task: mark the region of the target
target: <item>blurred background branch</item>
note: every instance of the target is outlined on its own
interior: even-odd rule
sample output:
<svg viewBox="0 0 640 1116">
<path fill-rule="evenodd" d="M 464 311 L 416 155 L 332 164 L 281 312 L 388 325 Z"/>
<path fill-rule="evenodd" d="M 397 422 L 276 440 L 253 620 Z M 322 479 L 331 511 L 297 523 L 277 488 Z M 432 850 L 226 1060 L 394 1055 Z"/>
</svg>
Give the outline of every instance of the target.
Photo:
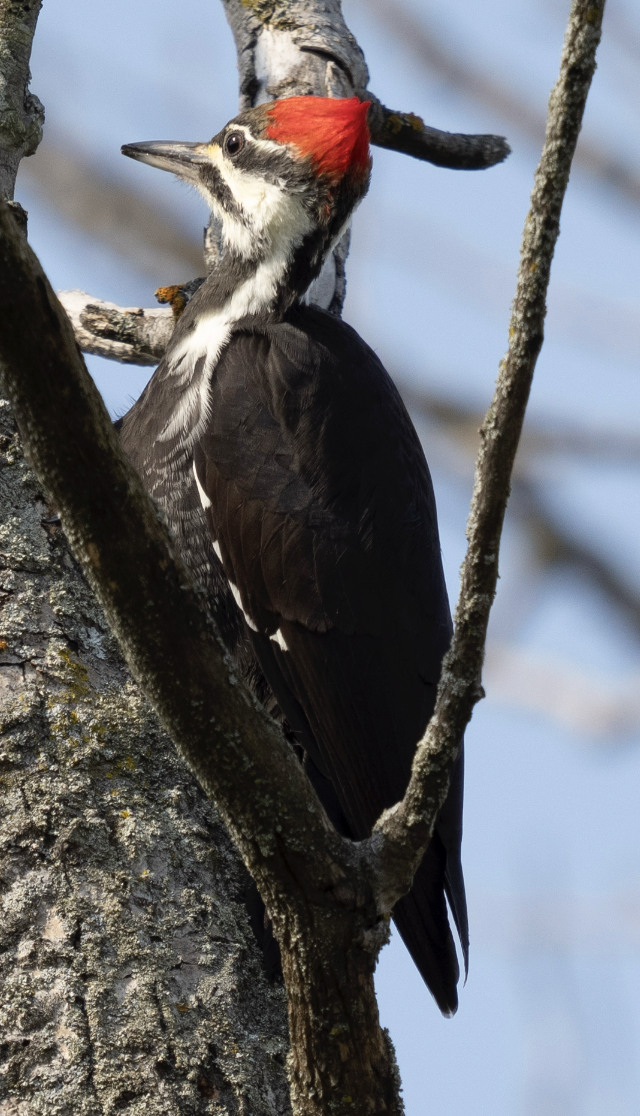
<svg viewBox="0 0 640 1116">
<path fill-rule="evenodd" d="M 391 4 L 383 0 L 359 0 L 389 35 L 398 41 L 424 68 L 437 75 L 460 94 L 483 106 L 521 135 L 540 147 L 544 138 L 545 115 L 543 105 L 538 109 L 508 85 L 503 84 L 477 65 L 475 59 L 462 58 L 439 31 L 437 23 L 422 11 L 418 19 L 404 3 Z M 634 205 L 640 207 L 640 176 L 634 168 L 608 151 L 606 147 L 583 137 L 579 141 L 574 164 L 595 178 L 608 184 Z M 619 13 L 619 33 L 626 38 L 624 17 Z"/>
<path fill-rule="evenodd" d="M 146 198 L 140 189 L 130 186 L 105 170 L 85 153 L 61 137 L 47 133 L 46 139 L 33 157 L 23 163 L 22 174 L 34 197 L 55 210 L 59 217 L 108 245 L 121 259 L 123 264 L 134 264 L 137 270 L 155 279 L 166 275 L 185 280 L 203 272 L 203 246 L 181 229 L 174 210 Z"/>
</svg>

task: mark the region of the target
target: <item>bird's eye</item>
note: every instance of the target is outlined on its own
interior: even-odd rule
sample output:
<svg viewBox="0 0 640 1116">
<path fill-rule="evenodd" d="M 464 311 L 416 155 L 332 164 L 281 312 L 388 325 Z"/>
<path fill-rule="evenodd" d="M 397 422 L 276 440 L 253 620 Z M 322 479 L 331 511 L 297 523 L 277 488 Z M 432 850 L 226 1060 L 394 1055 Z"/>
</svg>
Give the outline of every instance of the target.
<svg viewBox="0 0 640 1116">
<path fill-rule="evenodd" d="M 226 137 L 224 141 L 224 149 L 227 154 L 232 157 L 238 154 L 243 148 L 245 144 L 245 138 L 242 132 L 230 132 Z"/>
</svg>

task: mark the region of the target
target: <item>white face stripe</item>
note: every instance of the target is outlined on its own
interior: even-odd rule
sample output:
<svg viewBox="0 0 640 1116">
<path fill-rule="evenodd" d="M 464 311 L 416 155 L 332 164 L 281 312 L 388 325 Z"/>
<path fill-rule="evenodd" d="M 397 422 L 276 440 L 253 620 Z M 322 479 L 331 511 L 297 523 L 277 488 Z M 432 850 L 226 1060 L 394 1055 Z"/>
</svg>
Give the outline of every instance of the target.
<svg viewBox="0 0 640 1116">
<path fill-rule="evenodd" d="M 177 439 L 181 448 L 189 449 L 199 436 L 208 418 L 210 379 L 221 352 L 229 338 L 235 323 L 245 317 L 269 312 L 297 249 L 314 226 L 301 195 L 274 183 L 266 182 L 258 176 L 241 170 L 225 157 L 217 144 L 209 144 L 205 151 L 234 197 L 246 220 L 240 221 L 226 210 L 202 183 L 199 188 L 222 225 L 222 239 L 225 248 L 246 259 L 260 259 L 252 275 L 238 286 L 224 306 L 200 317 L 193 330 L 184 336 L 168 354 L 168 372 L 180 389 L 177 407 L 159 437 L 161 441 Z M 244 131 L 251 143 L 270 150 L 281 150 L 281 145 L 269 140 L 254 140 L 247 129 L 237 129 Z"/>
<path fill-rule="evenodd" d="M 202 506 L 205 510 L 211 506 L 211 501 L 204 490 L 198 477 L 195 461 L 193 463 L 193 471 Z M 218 547 L 218 551 L 219 549 L 217 542 L 214 547 Z"/>
<path fill-rule="evenodd" d="M 222 224 L 225 246 L 248 258 L 255 249 L 257 235 L 267 240 L 267 251 L 281 251 L 285 241 L 291 249 L 297 247 L 313 226 L 313 222 L 304 205 L 301 194 L 292 193 L 284 181 L 276 183 L 266 182 L 260 175 L 242 170 L 228 159 L 217 144 L 207 147 L 207 155 L 225 183 L 248 223 L 240 221 L 226 210 L 204 184 L 199 184 L 198 188 Z M 237 127 L 252 145 L 268 152 L 281 151 L 281 146 L 273 141 L 254 139 L 247 128 Z"/>
</svg>

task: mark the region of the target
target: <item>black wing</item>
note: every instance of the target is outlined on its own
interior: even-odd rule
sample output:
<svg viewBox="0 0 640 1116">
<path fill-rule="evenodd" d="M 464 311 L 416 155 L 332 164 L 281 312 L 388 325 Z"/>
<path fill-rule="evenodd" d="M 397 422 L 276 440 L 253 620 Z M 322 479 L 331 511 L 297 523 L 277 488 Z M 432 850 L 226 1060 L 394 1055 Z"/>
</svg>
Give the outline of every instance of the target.
<svg viewBox="0 0 640 1116">
<path fill-rule="evenodd" d="M 401 799 L 408 781 L 413 754 L 433 709 L 441 661 L 450 639 L 451 625 L 441 562 L 434 497 L 429 473 L 418 438 L 393 383 L 374 354 L 347 325 L 319 311 L 306 308 L 293 311 L 285 322 L 235 334 L 220 359 L 211 385 L 209 424 L 195 452 L 196 475 L 208 501 L 207 518 L 226 573 L 252 629 L 255 653 L 282 709 L 309 756 L 310 773 L 334 822 L 356 839 L 365 837 L 384 808 Z M 460 764 L 430 847 L 409 895 L 397 905 L 393 917 L 421 972 L 443 1012 L 456 1010 L 458 967 L 444 897 L 448 894 L 467 961 L 466 909 L 460 864 L 462 768 Z"/>
</svg>

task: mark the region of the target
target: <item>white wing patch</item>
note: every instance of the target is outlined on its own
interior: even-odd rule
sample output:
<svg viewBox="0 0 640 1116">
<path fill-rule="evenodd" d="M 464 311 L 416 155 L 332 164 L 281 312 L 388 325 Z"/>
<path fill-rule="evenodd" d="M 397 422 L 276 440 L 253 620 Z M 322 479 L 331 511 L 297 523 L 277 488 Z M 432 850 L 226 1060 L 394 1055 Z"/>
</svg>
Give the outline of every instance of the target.
<svg viewBox="0 0 640 1116">
<path fill-rule="evenodd" d="M 237 605 L 244 617 L 246 622 L 251 629 L 257 632 L 258 628 L 245 610 L 242 603 L 240 593 L 236 585 L 227 577 L 228 584 Z M 220 547 L 217 541 L 213 544 L 215 552 L 220 562 L 223 566 Z"/>
<path fill-rule="evenodd" d="M 280 628 L 275 633 L 275 634 L 270 637 L 272 641 L 278 644 L 282 651 L 286 652 L 289 650 L 285 639 Z"/>
<path fill-rule="evenodd" d="M 257 627 L 252 619 L 243 607 L 239 590 L 235 584 L 228 578 L 228 583 L 236 604 L 242 613 L 248 626 L 254 631 L 258 631 Z"/>
<path fill-rule="evenodd" d="M 193 471 L 202 506 L 205 510 L 211 506 L 211 501 L 204 490 L 199 480 L 196 468 L 195 461 L 193 463 Z M 218 552 L 219 549 L 217 542 L 213 547 L 218 547 Z M 218 555 L 220 557 L 219 552 Z"/>
</svg>

